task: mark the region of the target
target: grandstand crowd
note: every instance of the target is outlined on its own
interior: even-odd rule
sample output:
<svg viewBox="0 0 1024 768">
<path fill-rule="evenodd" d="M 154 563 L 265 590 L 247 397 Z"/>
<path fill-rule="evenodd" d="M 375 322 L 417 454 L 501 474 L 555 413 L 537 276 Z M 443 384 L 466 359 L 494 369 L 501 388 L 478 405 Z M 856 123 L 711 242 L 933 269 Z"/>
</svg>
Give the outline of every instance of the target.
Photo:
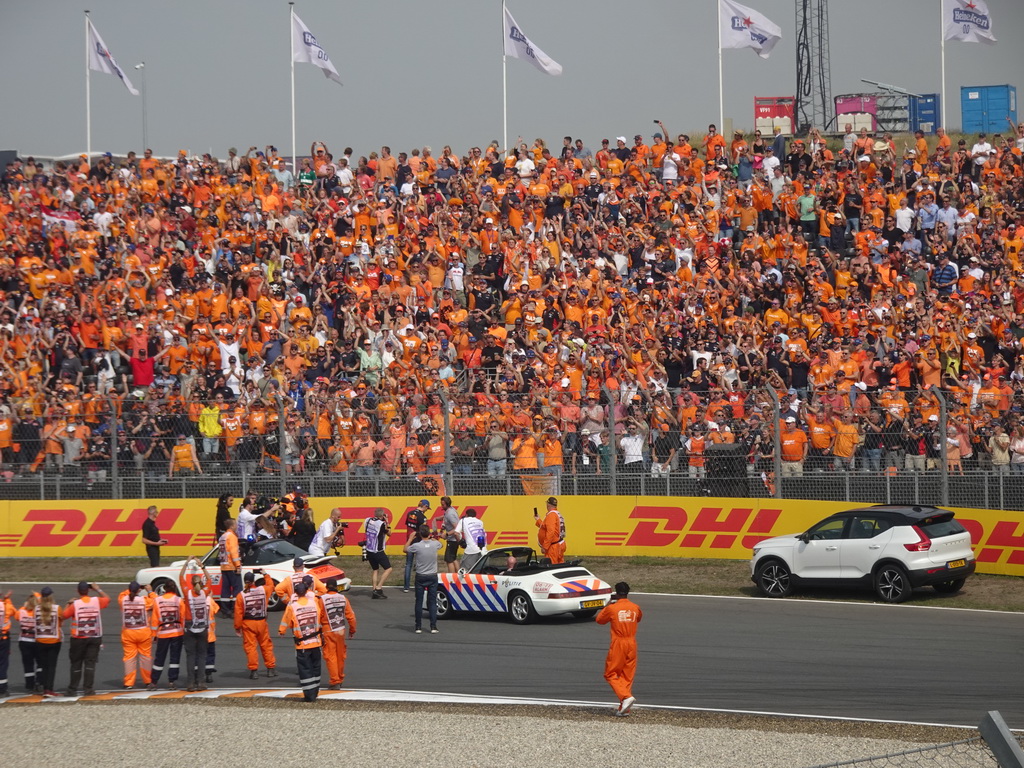
<svg viewBox="0 0 1024 768">
<path fill-rule="evenodd" d="M 1022 313 L 1024 309 L 1024 123 L 998 135 L 898 137 L 847 129 L 832 137 L 708 133 L 692 138 L 659 125 L 656 133 L 588 142 L 575 137 L 435 152 L 429 147 L 359 156 L 316 142 L 295 173 L 274 146 L 160 160 L 150 151 L 43 165 L 30 158 L 8 164 L 0 180 L 0 470 L 20 474 L 77 467 L 90 481 L 102 480 L 111 462 L 158 478 L 200 471 L 211 461 L 257 473 L 317 471 L 383 476 L 450 471 L 483 474 L 633 471 L 702 473 L 710 444 L 740 443 L 752 467 L 771 467 L 777 430 L 784 473 L 820 469 L 913 470 L 981 468 L 1024 472 Z"/>
</svg>

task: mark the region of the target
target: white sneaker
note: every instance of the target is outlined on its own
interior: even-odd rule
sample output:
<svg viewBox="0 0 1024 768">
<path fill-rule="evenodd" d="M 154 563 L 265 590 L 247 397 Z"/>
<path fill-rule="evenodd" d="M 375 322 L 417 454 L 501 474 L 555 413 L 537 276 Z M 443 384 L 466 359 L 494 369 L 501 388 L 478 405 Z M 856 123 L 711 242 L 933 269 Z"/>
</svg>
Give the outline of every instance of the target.
<svg viewBox="0 0 1024 768">
<path fill-rule="evenodd" d="M 416 634 L 422 634 L 423 632 L 423 630 L 418 628 L 414 630 Z"/>
<path fill-rule="evenodd" d="M 623 700 L 620 706 L 620 713 L 624 716 L 630 713 L 631 709 L 635 702 L 635 697 L 630 696 Z"/>
<path fill-rule="evenodd" d="M 431 634 L 438 634 L 439 632 L 440 631 L 436 628 L 432 628 L 430 631 Z"/>
</svg>

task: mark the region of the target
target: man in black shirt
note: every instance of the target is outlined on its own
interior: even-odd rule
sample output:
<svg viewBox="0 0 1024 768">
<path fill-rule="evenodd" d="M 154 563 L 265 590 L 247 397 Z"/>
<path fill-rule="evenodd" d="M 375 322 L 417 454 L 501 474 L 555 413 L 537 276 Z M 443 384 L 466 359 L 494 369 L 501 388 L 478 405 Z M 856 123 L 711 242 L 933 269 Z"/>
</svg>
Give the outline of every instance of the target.
<svg viewBox="0 0 1024 768">
<path fill-rule="evenodd" d="M 167 543 L 166 539 L 161 538 L 160 532 L 156 524 L 156 519 L 158 515 L 158 507 L 150 505 L 147 511 L 147 518 L 144 522 L 142 528 L 141 537 L 149 559 L 150 567 L 159 567 L 160 563 L 160 547 Z"/>
</svg>

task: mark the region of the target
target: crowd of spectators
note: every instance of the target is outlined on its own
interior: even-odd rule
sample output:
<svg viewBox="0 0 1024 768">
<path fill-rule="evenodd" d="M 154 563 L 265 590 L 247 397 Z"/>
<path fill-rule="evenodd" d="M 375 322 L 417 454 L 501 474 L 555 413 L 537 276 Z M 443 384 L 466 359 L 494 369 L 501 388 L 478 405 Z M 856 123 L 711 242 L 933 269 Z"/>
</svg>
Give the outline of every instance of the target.
<svg viewBox="0 0 1024 768">
<path fill-rule="evenodd" d="M 784 473 L 831 469 L 928 471 L 944 458 L 952 471 L 975 467 L 1024 472 L 1022 248 L 1024 244 L 1024 124 L 1002 135 L 893 137 L 846 130 L 828 139 L 815 130 L 802 138 L 709 132 L 693 139 L 660 126 L 655 134 L 601 140 L 593 150 L 582 138 L 453 149 L 336 153 L 318 141 L 294 174 L 276 148 L 158 160 L 151 151 L 44 165 L 30 159 L 7 164 L 0 182 L 0 459 L 12 474 L 80 467 L 90 481 L 103 480 L 112 461 L 157 478 L 227 465 L 253 472 L 348 472 L 363 476 L 452 472 L 485 474 L 629 471 L 702 475 L 710 444 L 737 443 L 754 469 L 771 467 L 778 428 Z"/>
</svg>

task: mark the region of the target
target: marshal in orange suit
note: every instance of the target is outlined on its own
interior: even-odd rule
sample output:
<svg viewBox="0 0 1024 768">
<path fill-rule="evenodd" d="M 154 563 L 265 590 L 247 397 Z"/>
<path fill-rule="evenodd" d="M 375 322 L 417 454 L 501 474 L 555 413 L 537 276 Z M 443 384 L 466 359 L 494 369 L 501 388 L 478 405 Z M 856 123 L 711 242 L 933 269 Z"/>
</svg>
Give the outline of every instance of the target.
<svg viewBox="0 0 1024 768">
<path fill-rule="evenodd" d="M 615 585 L 615 599 L 602 609 L 596 618 L 597 624 L 610 624 L 611 642 L 606 659 L 604 676 L 619 700 L 619 707 L 615 714 L 620 717 L 628 715 L 636 700 L 632 693 L 632 687 L 636 672 L 637 654 L 636 634 L 638 625 L 642 618 L 642 612 L 639 606 L 627 598 L 630 588 L 626 582 L 620 582 Z"/>
</svg>

